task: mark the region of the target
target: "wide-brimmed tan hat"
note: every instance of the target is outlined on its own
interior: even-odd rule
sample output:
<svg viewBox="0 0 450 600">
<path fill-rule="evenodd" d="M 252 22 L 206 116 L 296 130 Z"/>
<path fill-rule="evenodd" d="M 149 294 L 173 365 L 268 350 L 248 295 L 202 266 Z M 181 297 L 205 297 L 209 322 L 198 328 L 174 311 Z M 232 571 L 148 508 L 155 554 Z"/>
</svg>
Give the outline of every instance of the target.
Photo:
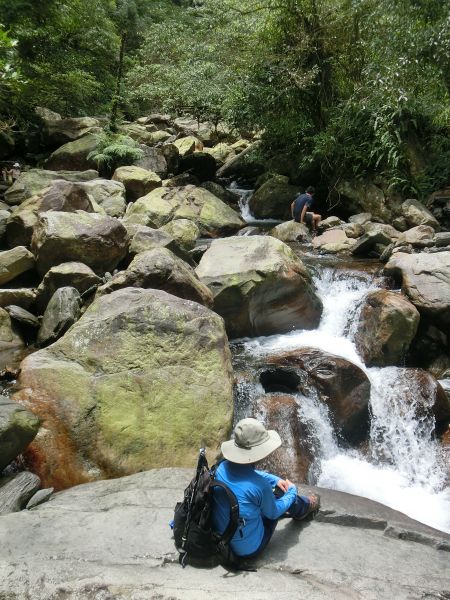
<svg viewBox="0 0 450 600">
<path fill-rule="evenodd" d="M 245 418 L 238 422 L 234 430 L 234 438 L 228 441 L 222 443 L 221 449 L 224 457 L 232 462 L 240 464 L 248 464 L 256 462 L 264 458 L 280 447 L 282 442 L 278 433 L 273 430 L 267 430 L 262 423 L 253 418 Z"/>
</svg>

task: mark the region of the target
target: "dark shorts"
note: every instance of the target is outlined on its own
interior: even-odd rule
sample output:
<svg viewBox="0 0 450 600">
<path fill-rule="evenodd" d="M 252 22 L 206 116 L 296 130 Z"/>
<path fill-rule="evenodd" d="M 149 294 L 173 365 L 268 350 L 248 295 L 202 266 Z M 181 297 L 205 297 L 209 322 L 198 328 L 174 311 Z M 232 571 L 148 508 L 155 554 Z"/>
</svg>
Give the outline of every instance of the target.
<svg viewBox="0 0 450 600">
<path fill-rule="evenodd" d="M 313 212 L 306 212 L 305 215 L 305 221 L 307 225 L 312 225 L 313 223 Z"/>
</svg>

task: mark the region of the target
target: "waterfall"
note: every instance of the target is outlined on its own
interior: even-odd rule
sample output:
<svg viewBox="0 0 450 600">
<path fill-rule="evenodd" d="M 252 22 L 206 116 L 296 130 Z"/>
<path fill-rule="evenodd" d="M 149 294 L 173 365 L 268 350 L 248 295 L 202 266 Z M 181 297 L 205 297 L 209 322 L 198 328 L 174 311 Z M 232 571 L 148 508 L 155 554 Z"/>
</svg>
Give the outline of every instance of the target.
<svg viewBox="0 0 450 600">
<path fill-rule="evenodd" d="M 367 368 L 358 356 L 353 340 L 359 311 L 366 294 L 380 288 L 381 283 L 370 274 L 325 268 L 315 278 L 315 283 L 324 305 L 323 315 L 318 329 L 311 331 L 298 330 L 284 335 L 276 335 L 240 341 L 248 354 L 261 356 L 308 346 L 315 347 L 350 360 L 365 371 L 371 383 L 371 422 L 369 451 L 365 453 L 340 447 L 326 407 L 316 399 L 302 397 L 298 410 L 299 419 L 307 423 L 314 439 L 311 441 L 316 459 L 312 469 L 317 485 L 363 496 L 380 502 L 426 524 L 450 533 L 450 487 L 446 487 L 447 475 L 443 449 L 433 437 L 434 421 L 430 406 L 418 411 L 414 398 L 419 397 L 419 390 L 413 389 L 416 384 L 400 367 Z"/>
<path fill-rule="evenodd" d="M 241 216 L 244 221 L 249 224 L 265 224 L 267 225 L 280 223 L 280 221 L 275 219 L 261 219 L 255 218 L 251 212 L 249 205 L 250 200 L 254 192 L 254 189 L 248 189 L 240 188 L 237 182 L 232 182 L 228 189 L 239 196 L 238 206 L 239 206 Z"/>
</svg>

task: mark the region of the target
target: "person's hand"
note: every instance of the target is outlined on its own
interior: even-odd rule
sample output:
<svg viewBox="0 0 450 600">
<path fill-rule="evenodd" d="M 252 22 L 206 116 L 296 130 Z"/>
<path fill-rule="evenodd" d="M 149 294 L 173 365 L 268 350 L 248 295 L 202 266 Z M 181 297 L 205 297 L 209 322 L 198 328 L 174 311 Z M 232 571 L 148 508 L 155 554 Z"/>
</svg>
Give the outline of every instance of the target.
<svg viewBox="0 0 450 600">
<path fill-rule="evenodd" d="M 283 492 L 287 492 L 289 488 L 294 486 L 294 484 L 289 480 L 288 479 L 284 480 L 280 479 L 277 483 L 277 487 L 279 487 Z"/>
</svg>

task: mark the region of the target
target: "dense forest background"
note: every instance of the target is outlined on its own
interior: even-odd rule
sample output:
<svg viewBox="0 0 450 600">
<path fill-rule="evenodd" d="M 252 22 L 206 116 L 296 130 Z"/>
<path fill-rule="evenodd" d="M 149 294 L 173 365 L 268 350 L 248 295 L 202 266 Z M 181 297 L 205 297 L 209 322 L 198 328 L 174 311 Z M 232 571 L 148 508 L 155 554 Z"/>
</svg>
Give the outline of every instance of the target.
<svg viewBox="0 0 450 600">
<path fill-rule="evenodd" d="M 31 128 L 36 122 L 35 106 L 45 107 L 67 116 L 107 116 L 111 127 L 120 119 L 132 119 L 155 111 L 193 115 L 198 119 L 224 124 L 245 134 L 262 136 L 262 152 L 293 164 L 294 168 L 330 185 L 344 177 L 376 177 L 397 193 L 422 197 L 450 182 L 450 12 L 448 3 L 438 0 L 189 0 L 0 0 L 0 137 Z"/>
</svg>

